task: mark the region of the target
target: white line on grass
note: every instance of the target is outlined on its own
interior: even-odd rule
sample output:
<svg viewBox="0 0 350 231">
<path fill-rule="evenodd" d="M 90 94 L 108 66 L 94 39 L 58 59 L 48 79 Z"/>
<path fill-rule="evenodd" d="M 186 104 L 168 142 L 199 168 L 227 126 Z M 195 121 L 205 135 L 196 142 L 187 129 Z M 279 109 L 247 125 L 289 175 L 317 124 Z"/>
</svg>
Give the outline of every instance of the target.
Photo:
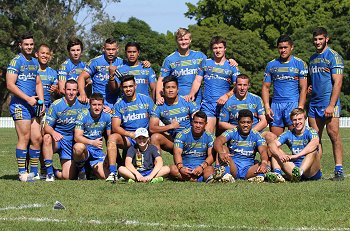
<svg viewBox="0 0 350 231">
<path fill-rule="evenodd" d="M 0 211 L 13 210 L 19 210 L 33 208 L 37 208 L 44 207 L 47 205 L 37 204 L 24 204 L 26 205 L 12 206 L 11 206 L 0 208 Z"/>
<path fill-rule="evenodd" d="M 24 217 L 12 218 L 0 217 L 0 221 L 25 221 L 40 222 L 63 223 L 75 223 L 77 222 L 83 224 L 103 225 L 107 225 L 111 224 L 116 225 L 116 224 L 123 225 L 135 226 L 140 225 L 138 226 L 161 227 L 167 227 L 185 229 L 183 228 L 202 229 L 225 229 L 238 230 L 236 229 L 243 230 L 241 229 L 248 230 L 266 230 L 270 231 L 275 230 L 300 231 L 314 231 L 318 230 L 325 231 L 350 231 L 350 228 L 334 228 L 312 227 L 281 227 L 283 226 L 275 227 L 270 227 L 248 226 L 243 225 L 241 226 L 234 226 L 236 225 L 225 226 L 205 224 L 168 224 L 156 222 L 145 222 L 134 220 L 121 220 L 111 221 L 91 220 L 87 220 L 81 219 L 77 220 L 69 219 L 71 220 L 65 219 L 56 219 L 41 217 Z"/>
</svg>

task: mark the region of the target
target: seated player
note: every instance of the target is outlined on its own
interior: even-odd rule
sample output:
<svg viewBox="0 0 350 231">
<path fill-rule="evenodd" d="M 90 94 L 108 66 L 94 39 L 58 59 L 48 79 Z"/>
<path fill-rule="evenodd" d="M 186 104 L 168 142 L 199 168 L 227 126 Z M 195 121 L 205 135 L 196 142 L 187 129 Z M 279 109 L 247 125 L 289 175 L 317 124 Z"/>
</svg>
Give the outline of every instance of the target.
<svg viewBox="0 0 350 231">
<path fill-rule="evenodd" d="M 317 131 L 312 128 L 305 125 L 306 119 L 307 118 L 305 110 L 300 108 L 296 108 L 292 110 L 290 117 L 294 128 L 283 133 L 275 140 L 269 144 L 269 148 L 272 154 L 272 160 L 273 174 L 267 179 L 270 181 L 275 182 L 276 174 L 279 178 L 282 174 L 282 169 L 287 178 L 293 181 L 308 180 L 317 180 L 321 178 L 322 174 L 320 167 L 320 156 L 318 152 L 319 139 Z M 292 153 L 288 155 L 280 148 L 283 144 L 287 144 Z"/>
<path fill-rule="evenodd" d="M 201 111 L 199 111 L 194 114 L 192 122 L 191 121 L 192 126 L 183 130 L 176 135 L 173 153 L 175 165 L 170 165 L 170 173 L 173 178 L 182 181 L 191 181 L 198 182 L 205 181 L 213 174 L 214 170 L 212 164 L 214 161 L 212 153 L 213 144 L 215 137 L 204 129 L 207 123 L 207 117 L 205 113 Z"/>
<path fill-rule="evenodd" d="M 146 128 L 138 128 L 135 132 L 135 136 L 136 144 L 132 146 L 128 149 L 127 154 L 125 160 L 125 167 L 123 166 L 119 167 L 118 171 L 121 176 L 130 182 L 149 182 L 153 183 L 162 182 L 164 177 L 165 177 L 169 174 L 170 170 L 168 166 L 163 166 L 163 161 L 160 155 L 159 151 L 155 145 L 149 144 L 149 136 L 148 132 Z"/>
<path fill-rule="evenodd" d="M 266 143 L 258 131 L 252 130 L 253 118 L 253 113 L 247 109 L 239 110 L 238 117 L 238 125 L 236 128 L 228 130 L 221 134 L 214 142 L 214 148 L 217 153 L 219 153 L 219 157 L 222 162 L 228 164 L 225 168 L 225 174 L 222 178 L 222 182 L 234 182 L 234 178 L 239 179 L 248 179 L 249 181 L 264 182 L 264 175 L 268 170 L 268 157 L 266 149 Z M 261 159 L 261 163 L 255 163 L 255 159 L 256 151 L 259 151 Z M 228 142 L 228 147 L 224 145 Z"/>
<path fill-rule="evenodd" d="M 109 174 L 107 159 L 105 159 L 105 155 L 103 152 L 102 145 L 103 133 L 105 132 L 108 138 L 111 132 L 111 115 L 103 111 L 104 99 L 103 95 L 99 93 L 93 93 L 90 98 L 90 109 L 84 109 L 78 117 L 74 132 L 75 143 L 73 147 L 73 157 L 78 169 L 78 179 L 82 180 L 86 179 L 85 168 L 85 163 L 87 160 L 93 170 L 93 172 L 99 179 L 106 179 Z"/>
<path fill-rule="evenodd" d="M 199 110 L 198 106 L 193 102 L 186 102 L 184 98 L 178 95 L 178 83 L 177 78 L 172 76 L 168 76 L 163 79 L 164 94 L 164 98 L 165 102 L 161 105 L 154 105 L 153 109 L 151 113 L 150 124 L 150 132 L 153 133 L 151 137 L 151 143 L 156 146 L 160 150 L 164 150 L 172 153 L 174 141 L 174 138 L 177 134 L 179 132 L 186 128 L 190 127 L 190 122 L 193 113 Z M 165 126 L 160 126 L 160 120 L 164 125 Z"/>
<path fill-rule="evenodd" d="M 56 176 L 60 179 L 72 179 L 76 178 L 76 168 L 72 156 L 72 151 L 74 140 L 74 128 L 78 116 L 86 106 L 82 104 L 77 100 L 78 86 L 75 80 L 72 79 L 65 82 L 64 97 L 53 102 L 49 108 L 44 127 L 45 134 L 43 138 L 43 146 L 42 150 L 47 173 L 46 181 L 54 181 L 54 175 L 52 163 L 53 153 L 58 152 L 59 154 L 62 167 L 62 172 L 57 172 Z"/>
</svg>

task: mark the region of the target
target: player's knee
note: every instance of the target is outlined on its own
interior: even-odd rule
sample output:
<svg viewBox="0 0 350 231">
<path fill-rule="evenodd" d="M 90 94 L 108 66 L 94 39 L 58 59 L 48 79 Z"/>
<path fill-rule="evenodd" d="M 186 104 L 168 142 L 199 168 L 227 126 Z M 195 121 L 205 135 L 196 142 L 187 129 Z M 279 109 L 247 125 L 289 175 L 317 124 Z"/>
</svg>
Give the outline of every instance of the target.
<svg viewBox="0 0 350 231">
<path fill-rule="evenodd" d="M 176 177 L 179 175 L 179 171 L 175 165 L 172 165 L 168 168 L 170 168 L 170 175 Z"/>
<path fill-rule="evenodd" d="M 270 132 L 266 132 L 266 135 L 265 133 L 264 137 L 267 143 L 269 143 L 275 140 L 277 137 L 274 133 Z"/>
<path fill-rule="evenodd" d="M 84 144 L 80 143 L 76 143 L 75 145 L 74 143 L 73 150 L 74 155 L 78 155 L 78 156 L 82 155 L 85 149 L 86 148 Z"/>
<path fill-rule="evenodd" d="M 151 144 L 155 145 L 159 145 L 161 142 L 162 137 L 161 136 L 159 133 L 155 133 L 151 135 Z"/>
<path fill-rule="evenodd" d="M 43 142 L 44 146 L 48 146 L 52 145 L 52 136 L 48 134 L 45 134 L 43 138 Z"/>
</svg>

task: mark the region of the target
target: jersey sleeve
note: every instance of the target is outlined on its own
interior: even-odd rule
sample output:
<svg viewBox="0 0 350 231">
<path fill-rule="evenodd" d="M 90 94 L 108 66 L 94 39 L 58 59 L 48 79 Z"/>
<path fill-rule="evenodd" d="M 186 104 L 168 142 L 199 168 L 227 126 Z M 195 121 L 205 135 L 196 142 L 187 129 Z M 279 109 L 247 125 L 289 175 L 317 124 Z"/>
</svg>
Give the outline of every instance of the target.
<svg viewBox="0 0 350 231">
<path fill-rule="evenodd" d="M 190 113 L 191 115 L 195 112 L 199 110 L 200 110 L 200 108 L 194 101 L 190 101 L 189 103 L 188 101 L 188 106 L 190 110 Z"/>
<path fill-rule="evenodd" d="M 90 60 L 86 66 L 85 65 L 84 71 L 85 71 L 91 76 L 95 75 L 93 74 L 96 73 L 96 66 L 97 62 L 94 60 Z"/>
<path fill-rule="evenodd" d="M 202 61 L 199 65 L 197 69 L 197 75 L 202 76 L 203 78 L 204 74 L 204 69 L 206 65 L 206 59 Z"/>
<path fill-rule="evenodd" d="M 106 130 L 109 131 L 112 129 L 111 115 L 108 113 L 106 113 L 106 119 L 107 117 L 106 122 Z"/>
<path fill-rule="evenodd" d="M 175 147 L 178 148 L 183 149 L 184 145 L 184 136 L 185 134 L 181 132 L 179 132 L 176 136 L 174 142 L 174 149 Z"/>
<path fill-rule="evenodd" d="M 153 69 L 151 68 L 149 68 L 149 72 L 148 79 L 149 83 L 155 83 L 156 81 L 156 75 Z"/>
<path fill-rule="evenodd" d="M 235 83 L 238 75 L 240 74 L 238 67 L 232 67 L 232 71 L 231 80 L 232 81 L 231 84 Z"/>
<path fill-rule="evenodd" d="M 290 135 L 290 131 L 289 130 L 284 132 L 277 138 L 277 142 L 278 141 L 282 144 L 286 144 L 288 140 Z"/>
<path fill-rule="evenodd" d="M 225 137 L 228 142 L 229 140 L 233 139 L 233 135 L 236 130 L 236 128 L 232 129 L 230 129 L 225 131 L 225 132 L 220 135 L 224 137 Z"/>
<path fill-rule="evenodd" d="M 76 120 L 75 129 L 78 130 L 83 130 L 84 132 L 85 126 L 85 122 L 84 117 L 85 119 L 85 113 L 83 112 L 84 113 L 80 113 L 77 118 Z"/>
<path fill-rule="evenodd" d="M 122 119 L 122 114 L 120 110 L 120 104 L 117 102 L 114 106 L 113 111 L 112 118 L 118 118 Z"/>
<path fill-rule="evenodd" d="M 53 104 L 52 104 L 49 109 L 46 117 L 45 124 L 50 126 L 53 127 L 54 127 L 55 124 L 57 119 L 58 119 L 57 113 L 55 109 L 55 105 Z"/>
<path fill-rule="evenodd" d="M 169 57 L 167 57 L 163 62 L 163 64 L 160 71 L 160 75 L 163 77 L 165 77 L 169 76 L 172 68 L 171 69 Z"/>
<path fill-rule="evenodd" d="M 152 109 L 151 112 L 150 117 L 159 118 L 160 120 L 160 110 L 159 106 L 155 104 Z"/>
<path fill-rule="evenodd" d="M 344 72 L 344 62 L 342 57 L 337 53 L 335 53 L 331 60 L 330 67 L 331 70 L 331 74 L 343 74 Z"/>
<path fill-rule="evenodd" d="M 270 63 L 268 63 L 265 69 L 264 76 L 264 82 L 270 83 L 272 82 L 270 70 Z"/>
<path fill-rule="evenodd" d="M 65 81 L 66 81 L 67 76 L 68 74 L 67 70 L 67 66 L 64 64 L 62 64 L 59 69 L 58 72 L 58 80 Z"/>
<path fill-rule="evenodd" d="M 221 109 L 219 119 L 222 122 L 229 122 L 229 117 L 228 102 L 230 101 L 227 101 Z"/>
<path fill-rule="evenodd" d="M 15 59 L 12 59 L 7 68 L 7 73 L 12 74 L 18 74 L 20 70 L 20 60 L 17 58 L 13 58 Z"/>
<path fill-rule="evenodd" d="M 308 74 L 308 67 L 306 63 L 307 62 L 301 61 L 300 60 L 299 75 L 298 77 L 301 79 L 306 79 Z"/>
<path fill-rule="evenodd" d="M 263 115 L 267 114 L 265 112 L 265 108 L 263 104 L 262 98 L 260 97 L 256 97 L 255 100 L 256 98 L 256 102 L 257 108 L 256 109 L 258 113 L 258 115 Z"/>
<path fill-rule="evenodd" d="M 266 146 L 267 145 L 265 140 L 261 135 L 259 132 L 255 132 L 257 133 L 254 133 L 256 137 L 256 141 L 257 147 L 264 146 Z"/>
</svg>

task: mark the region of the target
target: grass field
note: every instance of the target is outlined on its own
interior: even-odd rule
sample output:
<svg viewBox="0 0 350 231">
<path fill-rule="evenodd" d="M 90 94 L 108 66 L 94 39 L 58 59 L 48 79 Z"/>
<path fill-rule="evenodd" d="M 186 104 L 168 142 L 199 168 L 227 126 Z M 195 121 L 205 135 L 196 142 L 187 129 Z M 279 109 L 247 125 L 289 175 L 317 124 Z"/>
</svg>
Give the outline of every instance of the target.
<svg viewBox="0 0 350 231">
<path fill-rule="evenodd" d="M 324 151 L 322 162 L 324 179 L 316 182 L 310 182 L 275 184 L 265 183 L 257 184 L 240 181 L 233 184 L 211 184 L 167 181 L 160 184 L 128 184 L 124 183 L 110 184 L 100 180 L 84 181 L 71 181 L 39 182 L 29 183 L 17 181 L 17 170 L 14 151 L 17 140 L 14 129 L 0 129 L 0 158 L 0 230 L 105 230 L 109 229 L 120 230 L 350 230 L 350 177 L 346 177 L 343 182 L 333 182 L 328 179 L 332 176 L 333 168 L 333 160 L 330 143 L 327 134 L 323 137 Z M 341 129 L 344 148 L 344 169 L 346 174 L 350 173 L 350 129 Z M 66 210 L 53 210 L 54 201 L 59 201 L 66 206 Z M 170 155 L 165 155 L 165 162 L 169 164 L 171 160 Z"/>
</svg>

